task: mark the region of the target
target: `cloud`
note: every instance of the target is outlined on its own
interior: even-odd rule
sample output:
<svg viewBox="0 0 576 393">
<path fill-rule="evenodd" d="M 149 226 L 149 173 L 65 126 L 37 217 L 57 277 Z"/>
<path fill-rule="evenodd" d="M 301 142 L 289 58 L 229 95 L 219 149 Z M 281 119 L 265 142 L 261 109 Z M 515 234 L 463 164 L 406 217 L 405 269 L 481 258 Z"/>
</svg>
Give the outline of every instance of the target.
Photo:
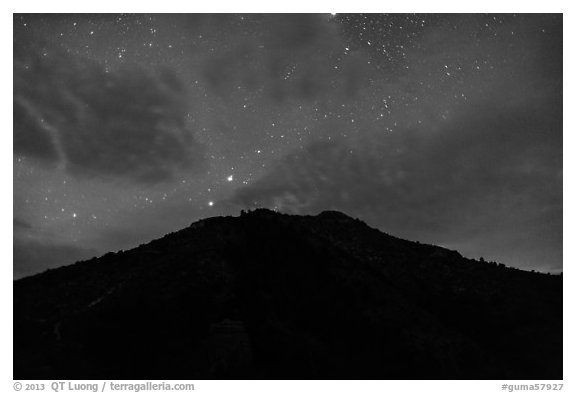
<svg viewBox="0 0 576 393">
<path fill-rule="evenodd" d="M 197 169 L 202 161 L 203 149 L 186 122 L 188 97 L 186 91 L 174 73 L 168 70 L 152 71 L 134 65 L 108 70 L 101 64 L 91 60 L 71 55 L 58 49 L 22 44 L 14 53 L 14 154 L 35 158 L 44 163 L 63 166 L 72 175 L 83 178 L 117 179 L 138 183 L 151 184 L 171 180 L 179 171 Z"/>
<path fill-rule="evenodd" d="M 32 229 L 32 225 L 28 222 L 25 220 L 18 217 L 14 217 L 13 220 L 13 230 L 16 231 L 23 231 L 27 230 Z"/>
<path fill-rule="evenodd" d="M 253 91 L 261 92 L 273 102 L 282 103 L 293 99 L 310 101 L 326 97 L 348 99 L 355 97 L 358 91 L 368 84 L 368 69 L 366 53 L 360 52 L 349 52 L 345 50 L 346 45 L 336 25 L 327 23 L 326 16 L 314 14 L 289 14 L 287 15 L 265 15 L 251 16 L 245 21 L 252 27 L 250 34 L 246 34 L 247 28 L 228 23 L 226 30 L 228 37 L 222 38 L 235 43 L 227 49 L 222 49 L 206 57 L 202 67 L 204 79 L 211 91 L 223 97 L 229 96 L 240 84 Z M 226 20 L 219 19 L 213 23 L 223 24 Z"/>
<path fill-rule="evenodd" d="M 39 161 L 45 164 L 54 164 L 58 159 L 58 155 L 54 144 L 47 130 L 43 128 L 41 123 L 28 114 L 27 108 L 21 104 L 14 103 L 13 113 L 14 129 L 13 147 L 16 154 L 34 157 Z"/>
<path fill-rule="evenodd" d="M 562 145 L 561 120 L 554 112 L 547 114 L 538 109 L 524 107 L 518 111 L 501 110 L 497 107 L 487 106 L 479 108 L 475 106 L 438 130 L 407 129 L 359 143 L 333 142 L 315 142 L 303 150 L 289 155 L 264 176 L 250 186 L 239 189 L 228 202 L 235 206 L 251 208 L 263 206 L 295 213 L 306 214 L 328 209 L 337 209 L 359 217 L 384 230 L 408 238 L 442 244 L 467 244 L 468 254 L 483 252 L 486 257 L 495 249 L 503 256 L 506 243 L 514 243 L 514 253 L 521 253 L 519 239 L 550 251 L 555 260 L 545 262 L 562 265 L 556 250 L 561 249 L 562 235 L 562 158 L 560 154 Z M 526 251 L 533 248 L 524 246 L 522 257 L 536 263 Z M 469 243 L 472 238 L 491 239 L 487 241 Z M 477 249 L 480 244 L 491 247 L 485 251 Z M 495 238 L 491 233 L 502 234 Z"/>
</svg>

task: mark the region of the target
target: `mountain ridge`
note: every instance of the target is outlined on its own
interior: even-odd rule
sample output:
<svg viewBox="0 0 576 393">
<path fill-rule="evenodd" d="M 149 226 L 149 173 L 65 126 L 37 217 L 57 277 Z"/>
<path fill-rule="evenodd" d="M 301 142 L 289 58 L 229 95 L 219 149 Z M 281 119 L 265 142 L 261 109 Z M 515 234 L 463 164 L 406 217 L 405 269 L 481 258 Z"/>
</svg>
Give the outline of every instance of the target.
<svg viewBox="0 0 576 393">
<path fill-rule="evenodd" d="M 211 217 L 138 247 L 52 270 L 14 281 L 14 377 L 20 379 L 37 378 L 208 379 L 219 378 L 322 379 L 562 379 L 562 277 L 524 271 L 462 257 L 457 251 L 396 238 L 337 211 L 327 211 L 314 216 L 296 216 L 260 209 L 233 217 Z M 125 353 L 116 360 L 106 357 L 106 349 L 123 348 Z"/>
</svg>

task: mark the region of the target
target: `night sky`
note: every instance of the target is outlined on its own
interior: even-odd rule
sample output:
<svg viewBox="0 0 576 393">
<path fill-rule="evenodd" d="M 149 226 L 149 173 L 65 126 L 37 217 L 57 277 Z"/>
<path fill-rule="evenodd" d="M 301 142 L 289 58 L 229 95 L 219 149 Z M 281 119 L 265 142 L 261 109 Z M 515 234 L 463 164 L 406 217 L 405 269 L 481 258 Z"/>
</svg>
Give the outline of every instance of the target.
<svg viewBox="0 0 576 393">
<path fill-rule="evenodd" d="M 427 14 L 207 15 L 52 15 L 14 15 L 13 94 L 14 278 L 114 251 L 131 248 L 210 216 L 238 215 L 241 209 L 265 207 L 288 213 L 313 214 L 330 209 L 340 210 L 392 235 L 459 250 L 465 257 L 481 257 L 524 269 L 557 272 L 562 270 L 562 15 Z"/>
</svg>

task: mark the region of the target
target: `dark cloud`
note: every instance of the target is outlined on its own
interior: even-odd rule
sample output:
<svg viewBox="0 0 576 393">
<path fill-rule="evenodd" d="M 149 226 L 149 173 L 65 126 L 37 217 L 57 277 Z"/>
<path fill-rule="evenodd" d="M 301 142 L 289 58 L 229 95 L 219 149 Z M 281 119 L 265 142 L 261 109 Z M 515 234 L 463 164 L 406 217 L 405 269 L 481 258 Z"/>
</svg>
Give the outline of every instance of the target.
<svg viewBox="0 0 576 393">
<path fill-rule="evenodd" d="M 234 44 L 207 57 L 202 68 L 204 79 L 211 91 L 224 97 L 229 96 L 239 86 L 244 86 L 253 91 L 261 91 L 274 102 L 281 103 L 292 99 L 309 100 L 320 99 L 330 95 L 331 99 L 340 98 L 347 99 L 355 97 L 359 90 L 368 84 L 368 70 L 367 59 L 362 52 L 345 53 L 345 45 L 336 26 L 326 23 L 326 15 L 307 14 L 303 15 L 289 14 L 291 15 L 274 15 L 250 16 L 247 21 L 251 27 L 247 35 L 245 25 L 241 28 L 232 24 L 227 29 L 227 37 L 219 38 L 225 40 L 232 36 Z M 223 25 L 227 21 L 219 19 L 214 22 Z"/>
<path fill-rule="evenodd" d="M 30 223 L 23 219 L 14 216 L 13 221 L 13 227 L 14 231 L 19 231 L 32 229 L 32 225 Z"/>
<path fill-rule="evenodd" d="M 54 144 L 47 130 L 42 125 L 41 121 L 35 118 L 31 108 L 26 107 L 23 103 L 14 102 L 13 112 L 14 128 L 13 148 L 15 154 L 34 157 L 41 162 L 45 164 L 54 164 L 58 159 L 58 155 Z"/>
<path fill-rule="evenodd" d="M 483 252 L 488 256 L 492 250 L 505 248 L 503 244 L 514 241 L 517 249 L 520 238 L 548 251 L 561 249 L 562 235 L 562 158 L 559 154 L 562 145 L 561 120 L 555 113 L 547 114 L 533 108 L 511 111 L 489 106 L 481 108 L 476 107 L 437 130 L 417 129 L 404 129 L 366 143 L 314 143 L 305 150 L 288 156 L 264 177 L 250 186 L 239 190 L 229 202 L 244 207 L 267 206 L 294 213 L 313 213 L 327 209 L 338 209 L 360 217 L 380 228 L 404 237 L 446 244 L 456 244 L 476 237 L 485 238 L 492 233 L 500 233 L 497 237 L 489 236 L 492 242 Z M 522 257 L 529 257 L 524 246 Z M 561 266 L 561 258 L 552 262 Z M 478 252 L 478 248 L 462 251 Z"/>
<path fill-rule="evenodd" d="M 88 259 L 97 255 L 96 251 L 75 246 L 76 245 L 47 243 L 36 240 L 28 240 L 15 238 L 13 244 L 13 278 L 16 279 L 34 274 L 39 273 L 48 269 L 66 265 L 82 260 Z"/>
<path fill-rule="evenodd" d="M 176 75 L 166 69 L 152 72 L 135 65 L 108 70 L 100 63 L 68 54 L 59 49 L 37 46 L 24 50 L 15 50 L 14 73 L 14 153 L 35 158 L 44 162 L 64 165 L 68 172 L 78 177 L 116 179 L 149 184 L 169 180 L 179 171 L 196 169 L 202 161 L 203 149 L 186 123 L 188 95 Z"/>
</svg>

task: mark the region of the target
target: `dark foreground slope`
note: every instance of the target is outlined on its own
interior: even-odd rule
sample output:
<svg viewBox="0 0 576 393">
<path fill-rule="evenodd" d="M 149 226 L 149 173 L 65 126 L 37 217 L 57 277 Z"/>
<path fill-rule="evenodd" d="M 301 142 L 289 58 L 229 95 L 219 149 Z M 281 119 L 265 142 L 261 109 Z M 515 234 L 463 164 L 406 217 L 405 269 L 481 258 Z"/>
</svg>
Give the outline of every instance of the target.
<svg viewBox="0 0 576 393">
<path fill-rule="evenodd" d="M 562 379 L 562 277 L 526 272 L 463 258 L 457 252 L 394 238 L 335 211 L 313 216 L 291 216 L 260 210 L 237 217 L 211 218 L 137 248 L 50 271 L 14 282 L 14 379 L 216 379 L 221 378 L 286 379 Z"/>
</svg>

